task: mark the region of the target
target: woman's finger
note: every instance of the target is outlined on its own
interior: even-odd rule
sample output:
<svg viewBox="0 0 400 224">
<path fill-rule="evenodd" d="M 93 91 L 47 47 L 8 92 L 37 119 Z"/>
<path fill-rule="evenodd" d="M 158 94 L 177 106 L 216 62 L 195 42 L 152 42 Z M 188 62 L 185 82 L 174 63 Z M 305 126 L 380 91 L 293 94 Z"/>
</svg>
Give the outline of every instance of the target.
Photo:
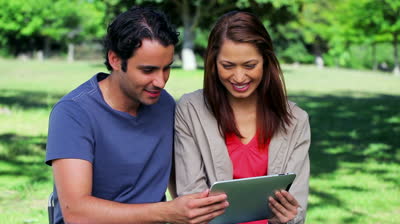
<svg viewBox="0 0 400 224">
<path fill-rule="evenodd" d="M 288 202 L 297 208 L 299 206 L 298 202 L 293 195 L 288 192 L 284 190 L 283 191 L 282 189 L 281 194 L 284 196 Z"/>
<path fill-rule="evenodd" d="M 285 222 L 289 221 L 283 213 L 278 209 L 273 205 L 275 204 L 269 203 L 269 207 L 270 207 L 272 212 L 274 213 L 275 217 L 275 218 L 279 220 L 279 222 L 283 223 L 287 223 Z"/>
<path fill-rule="evenodd" d="M 287 210 L 292 211 L 297 210 L 298 204 L 296 200 L 286 191 L 282 192 L 278 192 L 277 191 L 276 196 L 281 205 L 287 209 Z"/>
<path fill-rule="evenodd" d="M 281 203 L 274 199 L 275 198 L 270 197 L 269 201 L 276 210 L 284 216 L 287 216 L 288 210 L 284 207 L 281 205 Z"/>
</svg>

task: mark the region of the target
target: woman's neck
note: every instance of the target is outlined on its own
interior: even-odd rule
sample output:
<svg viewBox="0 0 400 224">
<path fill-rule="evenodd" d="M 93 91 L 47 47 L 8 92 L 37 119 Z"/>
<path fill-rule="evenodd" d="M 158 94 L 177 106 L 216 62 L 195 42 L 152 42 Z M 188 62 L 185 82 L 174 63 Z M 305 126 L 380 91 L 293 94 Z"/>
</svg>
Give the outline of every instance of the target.
<svg viewBox="0 0 400 224">
<path fill-rule="evenodd" d="M 257 95 L 255 94 L 253 94 L 246 98 L 235 98 L 230 95 L 228 98 L 229 103 L 235 115 L 237 113 L 235 112 L 256 113 L 257 105 Z"/>
<path fill-rule="evenodd" d="M 228 99 L 230 104 L 234 115 L 236 125 L 239 131 L 243 138 L 241 139 L 242 143 L 247 144 L 255 135 L 257 130 L 257 126 L 256 122 L 257 118 L 257 99 L 256 95 L 244 99 L 232 98 Z"/>
</svg>

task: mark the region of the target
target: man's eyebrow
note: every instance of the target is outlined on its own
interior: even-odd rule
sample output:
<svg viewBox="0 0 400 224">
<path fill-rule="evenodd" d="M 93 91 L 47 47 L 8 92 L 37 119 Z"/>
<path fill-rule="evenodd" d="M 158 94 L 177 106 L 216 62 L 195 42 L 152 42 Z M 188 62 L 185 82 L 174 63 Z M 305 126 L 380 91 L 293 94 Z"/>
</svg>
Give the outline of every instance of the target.
<svg viewBox="0 0 400 224">
<path fill-rule="evenodd" d="M 168 65 L 163 68 L 171 67 L 171 66 L 174 62 L 175 61 L 171 61 Z"/>
<path fill-rule="evenodd" d="M 160 67 L 159 66 L 147 65 L 138 65 L 137 68 L 140 69 L 159 69 Z"/>
<path fill-rule="evenodd" d="M 140 69 L 157 69 L 161 68 L 159 66 L 149 65 L 138 65 L 137 68 Z M 165 68 L 170 67 L 174 62 L 175 61 L 171 61 L 168 65 L 163 68 Z"/>
</svg>

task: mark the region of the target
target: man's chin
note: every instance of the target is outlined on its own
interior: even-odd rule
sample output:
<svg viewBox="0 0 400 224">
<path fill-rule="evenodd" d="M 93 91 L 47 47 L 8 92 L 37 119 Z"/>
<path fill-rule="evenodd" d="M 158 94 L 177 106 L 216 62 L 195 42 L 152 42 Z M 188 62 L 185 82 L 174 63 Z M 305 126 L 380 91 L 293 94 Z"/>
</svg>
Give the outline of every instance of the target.
<svg viewBox="0 0 400 224">
<path fill-rule="evenodd" d="M 148 105 L 146 106 L 152 105 L 158 102 L 159 98 L 159 97 L 155 98 L 152 98 L 143 100 L 140 102 L 144 105 Z"/>
</svg>

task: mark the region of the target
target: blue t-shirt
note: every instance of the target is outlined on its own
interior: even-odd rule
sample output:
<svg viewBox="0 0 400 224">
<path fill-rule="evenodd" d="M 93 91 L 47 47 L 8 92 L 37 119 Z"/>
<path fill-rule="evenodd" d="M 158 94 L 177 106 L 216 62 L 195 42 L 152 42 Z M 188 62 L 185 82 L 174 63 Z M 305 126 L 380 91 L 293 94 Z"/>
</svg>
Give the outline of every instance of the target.
<svg viewBox="0 0 400 224">
<path fill-rule="evenodd" d="M 87 160 L 93 164 L 93 180 L 92 195 L 99 198 L 124 203 L 146 203 L 159 202 L 165 200 L 165 194 L 171 170 L 173 142 L 173 122 L 175 100 L 163 89 L 159 101 L 152 105 L 140 105 L 137 116 L 112 109 L 104 100 L 98 83 L 109 75 L 104 73 L 99 73 L 65 96 L 54 106 L 50 116 L 46 158 L 46 163 L 50 166 L 53 159 L 72 158 Z M 55 223 L 63 223 L 61 212 L 55 188 Z"/>
</svg>

